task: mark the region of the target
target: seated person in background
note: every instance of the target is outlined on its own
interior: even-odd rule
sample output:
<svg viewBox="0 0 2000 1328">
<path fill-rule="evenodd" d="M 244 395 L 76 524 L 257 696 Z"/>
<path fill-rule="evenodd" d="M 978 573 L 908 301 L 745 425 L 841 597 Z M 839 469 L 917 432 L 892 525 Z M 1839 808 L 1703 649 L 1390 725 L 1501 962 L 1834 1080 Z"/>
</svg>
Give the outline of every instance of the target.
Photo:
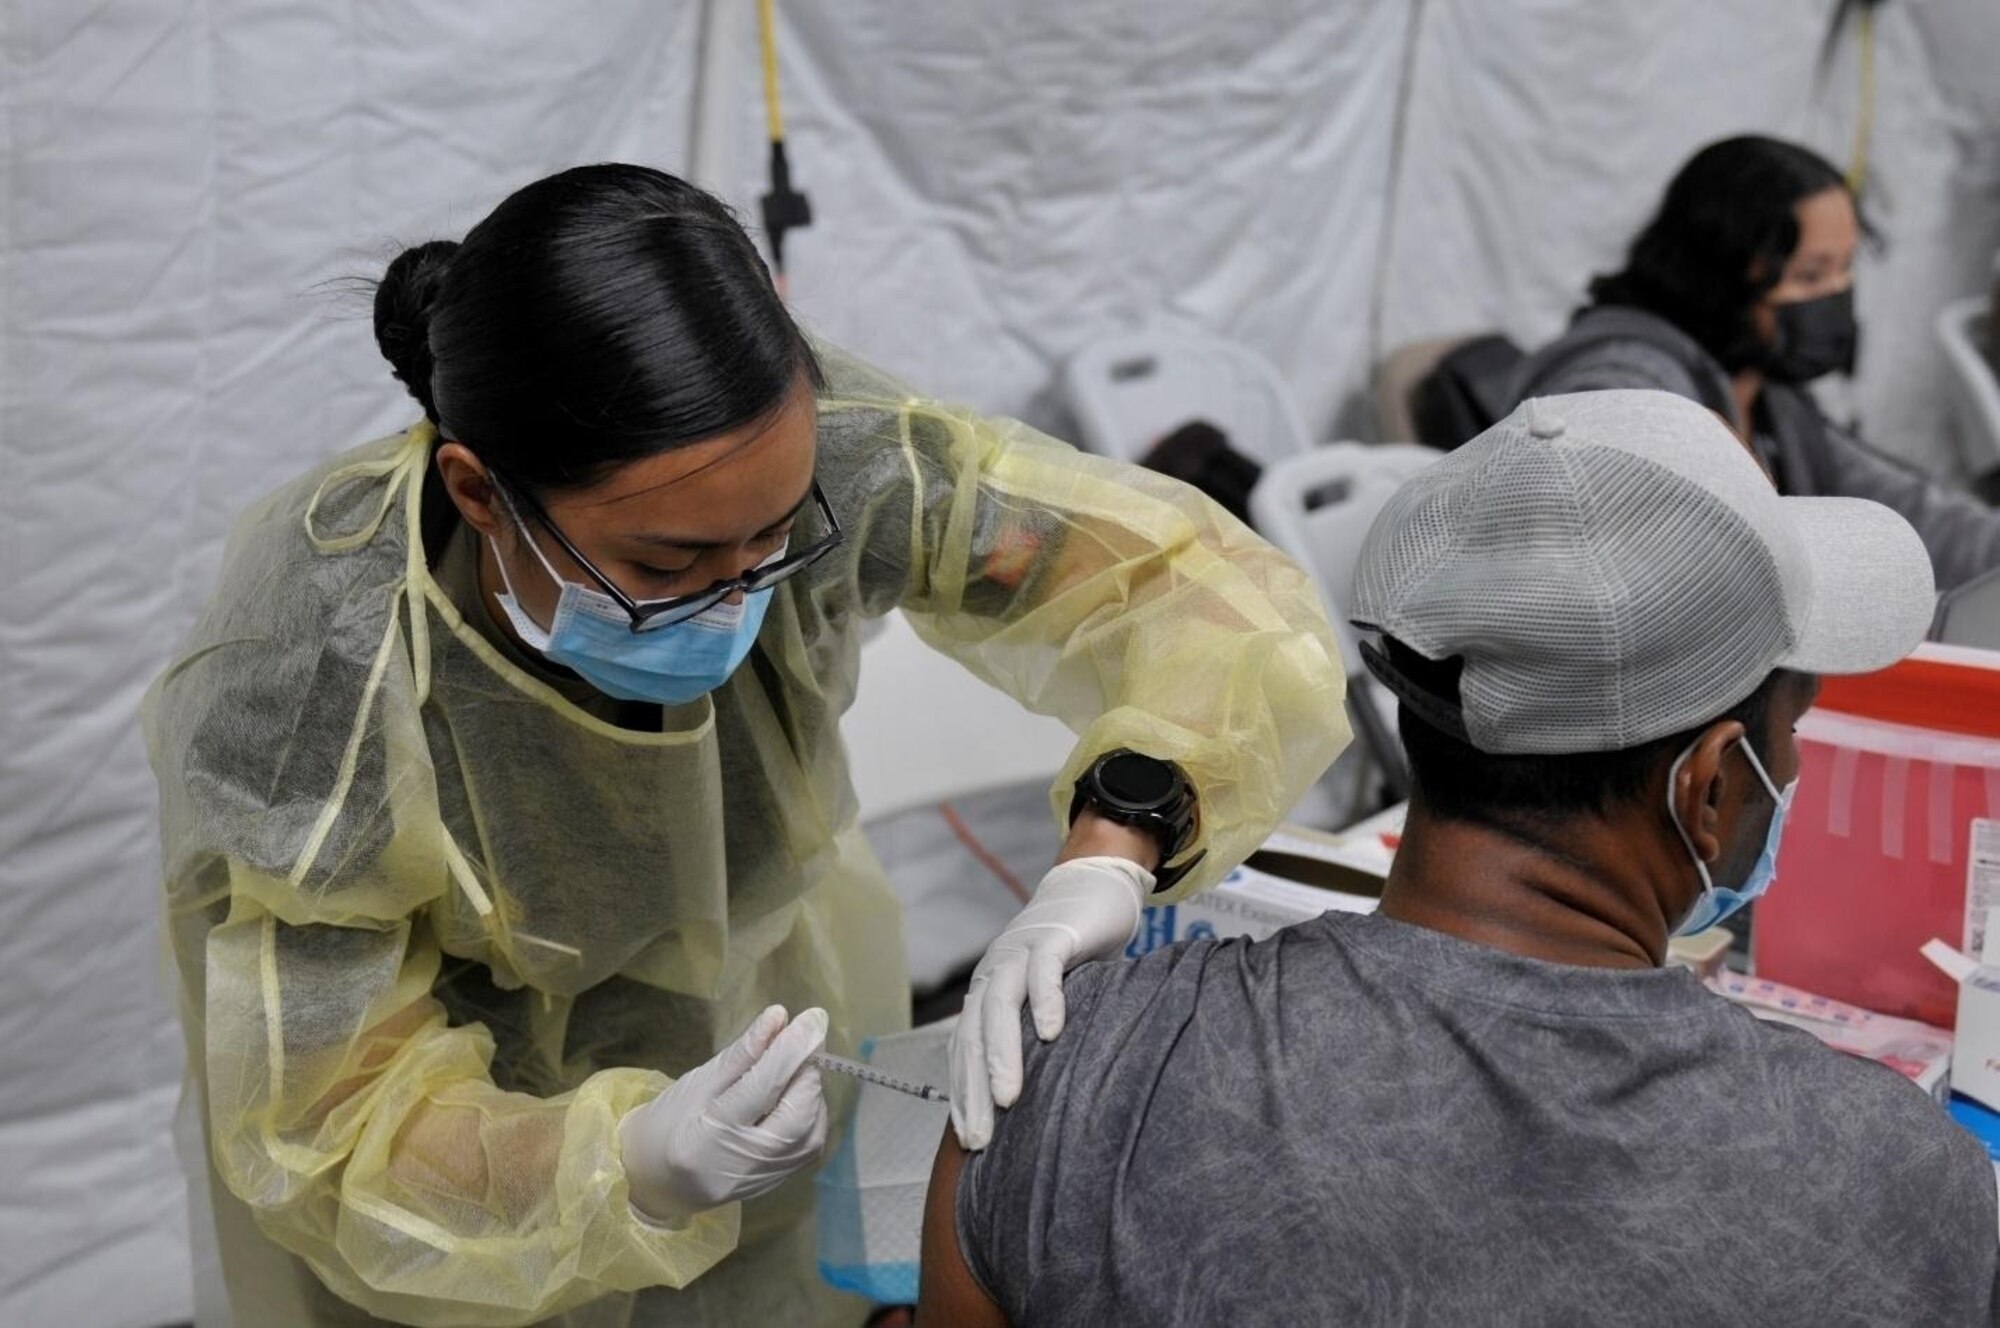
<svg viewBox="0 0 2000 1328">
<path fill-rule="evenodd" d="M 1940 589 L 1949 589 L 2000 565 L 2000 511 L 1871 448 L 1826 417 L 1803 385 L 1825 373 L 1851 371 L 1858 338 L 1853 312 L 1851 267 L 1860 231 L 1853 199 L 1837 169 L 1803 146 L 1747 135 L 1711 144 L 1688 161 L 1669 185 L 1658 212 L 1633 243 L 1623 270 L 1592 282 L 1591 301 L 1563 336 L 1531 357 L 1513 383 L 1512 400 L 1604 388 L 1660 388 L 1701 402 L 1731 421 L 1786 495 L 1868 497 L 1897 510 L 1915 527 L 1930 553 Z"/>
<path fill-rule="evenodd" d="M 1223 429 L 1206 420 L 1191 420 L 1164 436 L 1142 457 L 1141 465 L 1193 486 L 1246 524 L 1250 523 L 1248 500 L 1263 470 L 1259 463 L 1235 449 Z"/>
<path fill-rule="evenodd" d="M 1354 620 L 1385 638 L 1370 665 L 1397 693 L 1416 794 L 1379 914 L 1329 913 L 1260 941 L 1196 941 L 1071 973 L 1065 1036 L 1030 1046 L 1026 1087 L 981 1154 L 963 1155 L 948 1130 L 934 1170 L 924 1235 L 920 1324 L 1924 1324 L 1991 1324 L 2000 1247 L 1993 1171 L 1982 1147 L 1894 1070 L 1836 1053 L 1801 1031 L 1762 1023 L 1663 962 L 1670 934 L 1704 928 L 1765 888 L 1798 760 L 1792 727 L 1814 698 L 1817 674 L 1877 670 L 1921 640 L 1933 598 L 1929 564 L 1907 522 L 1870 501 L 1781 499 L 1727 428 L 1700 406 L 1661 392 L 1619 391 L 1533 401 L 1404 487 L 1373 527 L 1357 571 Z"/>
</svg>

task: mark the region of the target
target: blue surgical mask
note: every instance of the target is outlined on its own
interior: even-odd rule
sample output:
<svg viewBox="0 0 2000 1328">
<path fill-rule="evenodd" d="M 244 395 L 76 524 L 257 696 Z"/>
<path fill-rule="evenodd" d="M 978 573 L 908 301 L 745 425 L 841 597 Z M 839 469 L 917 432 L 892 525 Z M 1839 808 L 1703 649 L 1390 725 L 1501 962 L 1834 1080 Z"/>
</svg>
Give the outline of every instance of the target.
<svg viewBox="0 0 2000 1328">
<path fill-rule="evenodd" d="M 519 524 L 524 539 L 561 592 L 550 627 L 543 629 L 521 608 L 496 545 L 495 554 L 506 590 L 498 599 L 520 640 L 552 662 L 570 669 L 606 695 L 626 701 L 678 704 L 694 700 L 720 687 L 745 660 L 761 628 L 770 598 L 769 589 L 744 595 L 735 603 L 721 603 L 683 622 L 645 632 L 632 632 L 630 615 L 611 597 L 560 577 L 535 542 Z M 783 547 L 770 560 L 784 556 Z"/>
<path fill-rule="evenodd" d="M 1735 888 L 1716 886 L 1706 864 L 1699 858 L 1674 806 L 1673 792 L 1680 769 L 1693 751 L 1693 744 L 1677 758 L 1670 769 L 1668 783 L 1668 814 L 1694 862 L 1704 888 L 1688 916 L 1673 932 L 1684 937 L 1714 926 L 1767 892 L 1776 879 L 1776 861 L 1785 821 L 1798 785 L 1796 777 L 1780 792 L 1747 741 L 1742 743 L 1743 752 L 1775 803 L 1763 850 L 1743 884 Z"/>
</svg>

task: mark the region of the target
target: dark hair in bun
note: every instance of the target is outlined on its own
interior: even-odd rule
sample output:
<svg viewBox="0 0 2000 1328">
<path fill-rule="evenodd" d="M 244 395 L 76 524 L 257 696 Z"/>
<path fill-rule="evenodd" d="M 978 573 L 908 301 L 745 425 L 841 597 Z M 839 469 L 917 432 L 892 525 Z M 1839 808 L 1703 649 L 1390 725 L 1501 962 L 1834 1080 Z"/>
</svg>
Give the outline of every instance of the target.
<svg viewBox="0 0 2000 1328">
<path fill-rule="evenodd" d="M 432 422 L 438 421 L 431 386 L 434 363 L 429 342 L 431 318 L 450 258 L 460 248 L 456 242 L 439 240 L 408 248 L 391 262 L 375 291 L 373 306 L 374 328 L 378 346 L 397 377 L 408 389 Z"/>
<path fill-rule="evenodd" d="M 802 376 L 819 386 L 818 359 L 776 291 L 758 251 L 725 204 L 664 171 L 607 163 L 567 170 L 514 192 L 458 244 L 438 240 L 405 251 L 390 264 L 375 294 L 375 330 L 382 353 L 445 438 L 462 442 L 502 475 L 537 492 L 587 486 L 622 464 L 733 431 L 777 410 Z"/>
</svg>

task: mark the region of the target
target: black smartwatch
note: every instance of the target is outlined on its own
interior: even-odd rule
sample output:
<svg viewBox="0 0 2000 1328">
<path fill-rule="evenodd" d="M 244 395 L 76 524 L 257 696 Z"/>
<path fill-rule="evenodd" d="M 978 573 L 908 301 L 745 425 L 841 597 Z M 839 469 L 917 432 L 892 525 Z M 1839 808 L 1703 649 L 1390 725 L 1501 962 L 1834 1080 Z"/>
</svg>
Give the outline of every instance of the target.
<svg viewBox="0 0 2000 1328">
<path fill-rule="evenodd" d="M 1192 784 L 1178 765 L 1126 749 L 1117 749 L 1098 757 L 1076 782 L 1070 812 L 1072 826 L 1087 806 L 1105 818 L 1149 833 L 1160 846 L 1160 863 L 1155 872 L 1155 893 L 1171 888 L 1206 855 L 1200 854 L 1173 869 L 1166 864 L 1191 843 L 1197 831 L 1197 797 Z"/>
</svg>

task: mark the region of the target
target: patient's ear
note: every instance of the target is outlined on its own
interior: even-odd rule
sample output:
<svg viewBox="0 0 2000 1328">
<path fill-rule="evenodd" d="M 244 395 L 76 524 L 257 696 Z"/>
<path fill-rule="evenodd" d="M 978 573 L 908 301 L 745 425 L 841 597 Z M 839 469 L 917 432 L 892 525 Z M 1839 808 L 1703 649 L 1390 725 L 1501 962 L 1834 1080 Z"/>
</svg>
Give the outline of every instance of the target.
<svg viewBox="0 0 2000 1328">
<path fill-rule="evenodd" d="M 1714 724 L 1700 735 L 1673 776 L 1669 794 L 1680 824 L 1697 859 L 1712 864 L 1720 858 L 1728 828 L 1723 823 L 1728 782 L 1723 760 L 1730 748 L 1743 739 L 1745 731 L 1741 723 L 1731 720 Z"/>
</svg>

